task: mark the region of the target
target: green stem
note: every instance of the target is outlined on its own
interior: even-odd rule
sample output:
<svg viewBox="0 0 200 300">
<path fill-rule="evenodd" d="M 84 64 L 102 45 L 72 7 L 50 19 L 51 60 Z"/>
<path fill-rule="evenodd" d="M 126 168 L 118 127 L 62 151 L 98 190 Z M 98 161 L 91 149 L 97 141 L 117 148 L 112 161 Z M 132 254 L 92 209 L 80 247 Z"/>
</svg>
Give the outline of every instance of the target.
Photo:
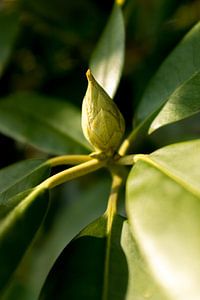
<svg viewBox="0 0 200 300">
<path fill-rule="evenodd" d="M 107 209 L 106 210 L 105 214 L 107 215 L 108 219 L 111 222 L 107 222 L 110 223 L 112 226 L 112 220 L 117 211 L 117 202 L 119 194 L 119 190 L 122 184 L 123 180 L 122 176 L 118 175 L 120 174 L 112 173 L 112 183 L 110 195 L 108 201 Z M 109 232 L 111 227 L 109 225 L 108 228 L 108 232 Z"/>
<path fill-rule="evenodd" d="M 124 156 L 130 149 L 132 147 L 134 147 L 134 143 L 137 138 L 137 140 L 139 144 L 147 134 L 150 126 L 152 122 L 160 110 L 162 108 L 159 108 L 144 119 L 130 134 L 122 143 L 120 147 L 118 152 L 120 156 Z"/>
<path fill-rule="evenodd" d="M 73 165 L 83 163 L 88 161 L 92 159 L 89 155 L 62 155 L 64 156 L 60 156 L 52 158 L 47 161 L 47 165 L 48 164 L 52 167 L 58 166 L 61 165 Z"/>
<path fill-rule="evenodd" d="M 138 133 L 140 129 L 140 125 L 139 127 L 132 131 L 130 135 L 124 140 L 120 147 L 118 152 L 120 156 L 124 156 L 128 151 L 129 149 L 132 145 L 134 141 L 137 136 Z"/>
<path fill-rule="evenodd" d="M 131 154 L 133 155 L 130 155 L 124 156 L 118 159 L 115 163 L 118 165 L 133 165 L 135 163 L 135 159 L 137 155 Z"/>
<path fill-rule="evenodd" d="M 122 185 L 123 181 L 123 177 L 118 174 L 119 173 L 113 172 L 112 175 L 112 181 L 111 192 L 109 197 L 107 209 L 105 213 L 105 215 L 107 218 L 107 241 L 106 250 L 105 263 L 104 280 L 104 284 L 103 295 L 102 299 L 105 300 L 107 299 L 109 284 L 109 279 L 108 281 L 109 276 L 110 260 L 111 242 L 112 232 L 112 227 L 115 216 L 117 213 L 117 203 L 119 195 L 119 190 Z"/>
<path fill-rule="evenodd" d="M 41 186 L 44 188 L 51 189 L 59 185 L 68 181 L 82 176 L 97 170 L 103 167 L 106 163 L 106 161 L 101 161 L 96 159 L 92 159 L 88 161 L 80 164 L 77 166 L 72 167 L 57 174 L 50 177 L 41 183 Z"/>
</svg>

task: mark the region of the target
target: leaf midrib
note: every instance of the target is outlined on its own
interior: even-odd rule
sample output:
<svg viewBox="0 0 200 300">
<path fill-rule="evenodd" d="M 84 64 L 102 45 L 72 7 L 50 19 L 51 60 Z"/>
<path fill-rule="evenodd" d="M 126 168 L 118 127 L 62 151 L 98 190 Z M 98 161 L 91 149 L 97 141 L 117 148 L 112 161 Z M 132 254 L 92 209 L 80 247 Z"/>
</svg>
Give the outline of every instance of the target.
<svg viewBox="0 0 200 300">
<path fill-rule="evenodd" d="M 159 163 L 154 160 L 148 155 L 142 155 L 138 154 L 140 155 L 136 155 L 136 161 L 141 160 L 149 164 L 154 167 L 168 177 L 179 185 L 185 190 L 193 195 L 198 198 L 200 198 L 200 191 L 197 189 L 192 185 L 187 182 L 180 177 L 173 173 L 163 165 L 159 162 Z"/>
</svg>

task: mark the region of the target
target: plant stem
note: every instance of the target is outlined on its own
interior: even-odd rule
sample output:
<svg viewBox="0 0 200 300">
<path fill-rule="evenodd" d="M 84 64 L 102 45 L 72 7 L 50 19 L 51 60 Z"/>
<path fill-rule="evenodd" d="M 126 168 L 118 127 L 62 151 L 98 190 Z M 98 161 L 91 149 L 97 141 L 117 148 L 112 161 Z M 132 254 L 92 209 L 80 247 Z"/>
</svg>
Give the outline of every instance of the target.
<svg viewBox="0 0 200 300">
<path fill-rule="evenodd" d="M 140 129 L 140 127 L 137 128 L 131 132 L 131 133 L 123 142 L 120 147 L 118 152 L 119 154 L 119 155 L 123 156 L 127 153 L 129 149 L 132 145 L 134 141 L 137 136 L 138 133 Z"/>
<path fill-rule="evenodd" d="M 118 175 L 120 174 L 113 173 L 112 176 L 112 183 L 110 195 L 108 201 L 108 205 L 105 213 L 106 213 L 108 217 L 108 221 L 110 219 L 111 224 L 112 223 L 112 219 L 115 214 L 116 214 L 117 210 L 117 203 L 119 192 L 119 190 L 122 184 L 123 180 L 122 176 Z M 110 230 L 110 226 L 108 226 L 108 231 Z"/>
<path fill-rule="evenodd" d="M 105 215 L 107 218 L 107 237 L 106 254 L 105 261 L 104 280 L 104 284 L 103 295 L 102 300 L 106 300 L 108 296 L 109 280 L 108 281 L 109 276 L 110 260 L 111 242 L 112 234 L 112 226 L 115 216 L 117 212 L 117 202 L 119 194 L 119 190 L 121 186 L 123 181 L 123 177 L 116 172 L 112 172 L 112 170 L 111 169 L 112 175 L 112 181 L 111 192 L 109 197 L 107 209 L 105 213 Z"/>
<path fill-rule="evenodd" d="M 106 163 L 106 161 L 101 161 L 96 159 L 92 159 L 88 161 L 80 164 L 77 166 L 72 167 L 57 174 L 50 177 L 40 184 L 44 188 L 51 189 L 63 183 L 68 181 L 82 176 L 86 174 L 90 173 L 99 169 L 103 167 Z"/>
<path fill-rule="evenodd" d="M 48 165 L 49 163 L 51 167 L 53 167 L 61 165 L 73 165 L 83 163 L 88 161 L 92 159 L 89 155 L 62 155 L 64 156 L 53 157 L 55 158 L 50 158 L 47 162 Z"/>
<path fill-rule="evenodd" d="M 131 149 L 129 148 L 135 146 L 133 145 L 136 139 L 137 139 L 138 143 L 140 143 L 143 139 L 148 133 L 149 128 L 153 120 L 159 112 L 160 108 L 159 108 L 144 119 L 129 135 L 122 143 L 120 147 L 118 152 L 120 156 L 123 156 Z"/>
<path fill-rule="evenodd" d="M 130 155 L 124 156 L 118 159 L 116 162 L 117 165 L 133 165 L 135 163 L 135 159 L 136 155 L 132 154 L 134 155 Z"/>
</svg>

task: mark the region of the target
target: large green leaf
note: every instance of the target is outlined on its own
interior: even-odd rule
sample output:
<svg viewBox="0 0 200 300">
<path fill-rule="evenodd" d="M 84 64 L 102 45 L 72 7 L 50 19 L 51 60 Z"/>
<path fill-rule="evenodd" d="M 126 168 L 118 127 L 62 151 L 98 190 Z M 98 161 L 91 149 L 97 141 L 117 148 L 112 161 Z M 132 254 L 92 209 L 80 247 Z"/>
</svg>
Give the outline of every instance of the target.
<svg viewBox="0 0 200 300">
<path fill-rule="evenodd" d="M 199 232 L 200 224 L 200 184 L 199 180 L 200 176 L 200 140 L 182 143 L 165 147 L 149 155 L 140 155 L 136 164 L 133 168 L 128 179 L 127 186 L 127 211 L 132 231 L 135 235 L 141 250 L 144 254 L 151 269 L 158 282 L 169 297 L 174 300 L 182 300 L 191 299 L 196 300 L 200 298 L 199 286 L 200 272 L 200 236 Z"/>
<path fill-rule="evenodd" d="M 31 159 L 20 162 L 16 163 L 0 170 L 0 213 L 1 214 L 3 206 L 7 206 L 6 200 L 15 195 L 25 190 L 32 188 L 48 177 L 50 172 L 50 166 L 42 159 Z"/>
<path fill-rule="evenodd" d="M 144 300 L 147 298 L 153 300 L 166 300 L 164 294 L 161 294 L 150 275 L 147 267 L 144 263 L 140 255 L 136 245 L 131 235 L 128 224 L 125 219 L 119 216 L 115 216 L 111 232 L 110 241 L 107 232 L 107 218 L 104 216 L 96 220 L 82 231 L 64 250 L 59 257 L 49 275 L 42 291 L 40 299 L 72 299 L 90 299 L 94 300 L 101 299 L 130 300 L 139 299 Z"/>
<path fill-rule="evenodd" d="M 114 95 L 118 86 L 122 71 L 124 60 L 125 34 L 124 23 L 123 16 L 121 8 L 119 4 L 115 3 L 111 14 L 106 27 L 95 49 L 90 62 L 90 67 L 95 78 L 103 88 L 104 88 L 112 99 Z"/>
<path fill-rule="evenodd" d="M 130 300 L 147 300 L 145 299 L 154 300 L 169 300 L 172 298 L 167 297 L 162 289 L 156 282 L 149 270 L 148 266 L 145 262 L 143 257 L 139 250 L 136 242 L 131 233 L 129 224 L 126 220 L 123 224 L 121 239 L 121 245 L 126 257 L 127 262 L 128 266 L 128 281 L 127 290 L 125 294 L 123 299 Z"/>
<path fill-rule="evenodd" d="M 146 118 L 156 110 L 160 109 L 160 111 L 150 127 L 150 133 L 161 126 L 190 116 L 200 111 L 200 90 L 199 86 L 200 78 L 200 59 L 199 55 L 200 49 L 200 21 L 184 38 L 180 43 L 164 62 L 156 74 L 150 82 L 145 92 L 138 110 L 137 116 L 140 121 Z"/>
<path fill-rule="evenodd" d="M 84 147 L 89 149 L 89 146 L 82 133 L 80 122 L 81 117 L 79 110 L 70 104 L 56 99 L 30 93 L 18 93 L 10 96 L 0 101 L 0 131 L 5 134 L 14 138 L 20 141 L 28 143 L 48 152 L 57 154 L 72 153 L 77 153 L 84 150 Z"/>
<path fill-rule="evenodd" d="M 15 12 L 7 12 L 4 10 L 0 10 L 0 77 L 2 74 L 4 69 L 12 50 L 13 45 L 15 41 L 19 28 L 19 15 Z"/>
<path fill-rule="evenodd" d="M 50 229 L 42 235 L 38 236 L 30 250 L 24 258 L 6 290 L 6 295 L 4 294 L 3 300 L 10 300 L 14 299 L 25 300 L 33 300 L 38 299 L 40 292 L 46 278 L 57 258 L 66 245 L 71 241 L 74 236 L 95 219 L 99 217 L 105 210 L 107 203 L 107 198 L 110 188 L 110 182 L 109 177 L 103 175 L 103 178 L 93 174 L 88 179 L 83 178 L 79 181 L 71 181 L 62 186 L 59 199 L 57 199 L 58 195 L 58 189 L 54 197 L 52 193 L 52 201 L 59 202 L 56 212 L 53 219 L 51 219 L 51 212 L 47 217 L 48 224 L 51 223 Z M 101 197 L 96 198 L 97 190 Z"/>
<path fill-rule="evenodd" d="M 0 263 L 1 267 L 0 270 L 0 290 L 4 289 L 10 279 L 11 276 L 15 270 L 33 239 L 45 216 L 48 206 L 48 194 L 46 190 L 42 189 L 36 189 L 25 193 L 20 194 L 9 200 L 8 203 L 11 202 L 13 207 L 0 221 Z"/>
</svg>

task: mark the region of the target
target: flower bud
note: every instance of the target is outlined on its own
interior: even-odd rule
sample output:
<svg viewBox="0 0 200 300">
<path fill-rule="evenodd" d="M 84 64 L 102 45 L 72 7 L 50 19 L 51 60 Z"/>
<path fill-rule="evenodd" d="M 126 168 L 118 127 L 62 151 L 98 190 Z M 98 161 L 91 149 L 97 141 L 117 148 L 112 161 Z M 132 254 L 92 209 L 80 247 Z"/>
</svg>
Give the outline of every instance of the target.
<svg viewBox="0 0 200 300">
<path fill-rule="evenodd" d="M 83 100 L 82 109 L 82 126 L 83 132 L 86 138 L 94 148 L 97 152 L 104 152 L 108 156 L 112 156 L 117 149 L 120 143 L 124 133 L 125 129 L 125 124 L 124 119 L 122 115 L 116 105 L 105 91 L 97 82 L 89 69 L 86 74 L 88 81 L 88 87 L 85 96 Z"/>
</svg>

